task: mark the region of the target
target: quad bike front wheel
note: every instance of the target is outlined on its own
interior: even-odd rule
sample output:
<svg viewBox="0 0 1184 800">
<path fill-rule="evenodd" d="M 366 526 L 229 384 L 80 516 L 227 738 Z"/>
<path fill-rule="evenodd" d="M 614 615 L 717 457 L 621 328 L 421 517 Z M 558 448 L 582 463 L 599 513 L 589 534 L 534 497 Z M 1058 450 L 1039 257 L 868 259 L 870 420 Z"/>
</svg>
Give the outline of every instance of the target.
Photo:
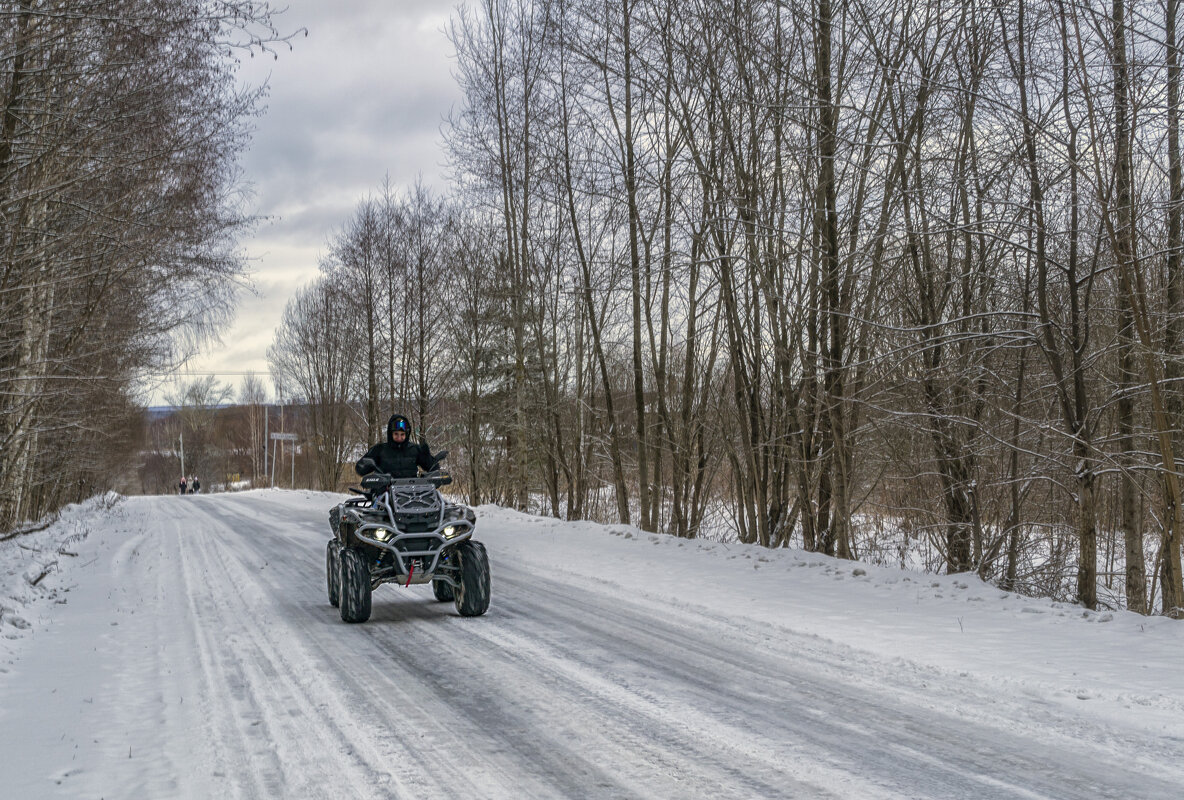
<svg viewBox="0 0 1184 800">
<path fill-rule="evenodd" d="M 432 585 L 434 597 L 438 601 L 445 602 L 454 600 L 454 589 L 449 583 L 439 580 L 433 580 Z"/>
<path fill-rule="evenodd" d="M 361 623 L 367 621 L 371 614 L 372 602 L 372 590 L 369 566 L 360 552 L 352 548 L 341 548 L 340 553 L 340 614 L 343 621 L 351 623 Z"/>
<path fill-rule="evenodd" d="M 490 574 L 488 557 L 483 544 L 472 540 L 467 540 L 457 545 L 455 554 L 459 562 L 460 572 L 459 586 L 455 591 L 455 603 L 458 613 L 463 616 L 480 616 L 487 611 L 490 601 Z"/>
<path fill-rule="evenodd" d="M 330 540 L 327 545 L 326 552 L 326 567 L 328 599 L 331 606 L 338 607 L 340 603 L 340 590 L 341 586 L 340 571 L 340 544 L 335 540 Z"/>
</svg>

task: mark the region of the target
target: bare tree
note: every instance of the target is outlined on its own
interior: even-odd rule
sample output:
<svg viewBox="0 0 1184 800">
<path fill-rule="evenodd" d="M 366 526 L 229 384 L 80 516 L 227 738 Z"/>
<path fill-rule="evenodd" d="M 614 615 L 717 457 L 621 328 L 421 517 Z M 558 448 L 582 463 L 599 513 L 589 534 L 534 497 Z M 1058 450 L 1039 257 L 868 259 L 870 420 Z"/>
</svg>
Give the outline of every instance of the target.
<svg viewBox="0 0 1184 800">
<path fill-rule="evenodd" d="M 342 293 L 350 290 L 350 285 L 325 277 L 303 289 L 289 302 L 275 340 L 267 352 L 272 376 L 299 394 L 307 406 L 309 429 L 305 438 L 313 454 L 317 486 L 323 490 L 336 491 L 342 477 L 342 465 L 357 439 L 349 424 L 352 413 L 349 404 L 353 382 L 364 354 L 366 333 L 358 316 L 337 300 Z"/>
<path fill-rule="evenodd" d="M 268 398 L 264 381 L 255 372 L 248 372 L 243 378 L 238 395 L 238 403 L 244 407 L 246 413 L 249 455 L 253 485 L 259 486 L 260 477 L 267 473 L 264 457 L 266 450 L 265 436 L 268 432 L 265 416 L 268 412 L 267 402 Z"/>
<path fill-rule="evenodd" d="M 233 242 L 249 223 L 239 208 L 234 161 L 246 142 L 245 118 L 255 111 L 258 93 L 237 89 L 232 65 L 234 52 L 262 52 L 282 40 L 266 2 L 147 3 L 142 0 L 66 3 L 59 0 L 18 0 L 0 4 L 0 452 L 0 528 L 51 509 L 64 500 L 59 481 L 43 471 L 50 439 L 97 426 L 85 415 L 82 400 L 99 394 L 125 400 L 140 373 L 174 365 L 177 339 L 199 340 L 227 318 L 234 282 L 244 268 Z M 118 442 L 124 431 L 114 415 L 111 424 L 79 440 L 87 461 L 125 456 Z"/>
</svg>

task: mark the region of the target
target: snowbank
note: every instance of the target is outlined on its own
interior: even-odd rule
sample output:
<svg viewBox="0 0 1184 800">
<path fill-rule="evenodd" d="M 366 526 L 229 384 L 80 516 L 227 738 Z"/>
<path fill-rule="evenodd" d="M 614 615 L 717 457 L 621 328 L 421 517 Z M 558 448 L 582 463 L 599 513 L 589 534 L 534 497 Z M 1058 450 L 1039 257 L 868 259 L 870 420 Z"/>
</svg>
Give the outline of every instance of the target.
<svg viewBox="0 0 1184 800">
<path fill-rule="evenodd" d="M 613 584 L 632 601 L 644 596 L 660 605 L 681 607 L 771 636 L 816 638 L 842 644 L 870 657 L 843 680 L 877 680 L 878 664 L 907 668 L 922 682 L 927 672 L 999 689 L 1001 695 L 1072 705 L 1089 702 L 1100 717 L 1121 717 L 1184 742 L 1184 683 L 1178 677 L 1184 660 L 1184 623 L 1161 617 L 1147 617 L 1128 612 L 1094 612 L 1069 604 L 1004 592 L 972 575 L 934 575 L 837 559 L 793 548 L 770 550 L 755 545 L 689 540 L 641 532 L 635 527 L 540 518 L 493 506 L 480 507 L 478 529 L 489 545 L 494 578 L 507 559 L 565 573 L 571 580 Z"/>
<path fill-rule="evenodd" d="M 119 505 L 123 498 L 113 492 L 64 508 L 55 522 L 44 529 L 0 542 L 0 672 L 15 659 L 21 642 L 34 634 L 52 615 L 53 606 L 65 604 L 64 595 L 70 591 L 69 571 L 84 557 L 83 546 L 91 530 L 97 526 L 106 526 L 121 515 Z"/>
</svg>

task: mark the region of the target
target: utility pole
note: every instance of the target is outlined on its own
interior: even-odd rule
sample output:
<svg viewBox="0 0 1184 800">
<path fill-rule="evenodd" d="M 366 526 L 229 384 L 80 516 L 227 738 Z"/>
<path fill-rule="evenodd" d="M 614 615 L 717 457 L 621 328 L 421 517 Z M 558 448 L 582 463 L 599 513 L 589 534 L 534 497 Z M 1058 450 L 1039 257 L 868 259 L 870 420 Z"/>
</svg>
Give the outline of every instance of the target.
<svg viewBox="0 0 1184 800">
<path fill-rule="evenodd" d="M 181 477 L 184 478 L 185 476 L 184 455 L 183 428 L 180 433 L 180 450 L 181 472 Z"/>
</svg>

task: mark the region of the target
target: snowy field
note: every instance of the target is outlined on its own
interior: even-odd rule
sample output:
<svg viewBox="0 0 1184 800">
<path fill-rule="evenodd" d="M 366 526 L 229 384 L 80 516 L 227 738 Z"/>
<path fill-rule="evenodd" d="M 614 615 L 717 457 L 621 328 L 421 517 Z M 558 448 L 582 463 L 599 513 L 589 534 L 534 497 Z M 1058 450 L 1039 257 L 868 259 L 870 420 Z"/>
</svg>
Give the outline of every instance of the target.
<svg viewBox="0 0 1184 800">
<path fill-rule="evenodd" d="M 463 619 L 424 588 L 379 587 L 370 623 L 346 626 L 324 596 L 326 513 L 336 495 L 264 490 L 226 495 L 130 498 L 109 508 L 99 501 L 68 508 L 53 528 L 0 544 L 0 799 L 51 798 L 635 798 L 1172 798 L 1184 797 L 1184 623 L 1120 613 L 1099 613 L 1004 593 L 971 577 L 926 576 L 787 550 L 682 541 L 610 525 L 560 523 L 491 507 L 479 509 L 478 537 L 488 546 L 493 576 L 493 604 L 485 617 Z"/>
</svg>

